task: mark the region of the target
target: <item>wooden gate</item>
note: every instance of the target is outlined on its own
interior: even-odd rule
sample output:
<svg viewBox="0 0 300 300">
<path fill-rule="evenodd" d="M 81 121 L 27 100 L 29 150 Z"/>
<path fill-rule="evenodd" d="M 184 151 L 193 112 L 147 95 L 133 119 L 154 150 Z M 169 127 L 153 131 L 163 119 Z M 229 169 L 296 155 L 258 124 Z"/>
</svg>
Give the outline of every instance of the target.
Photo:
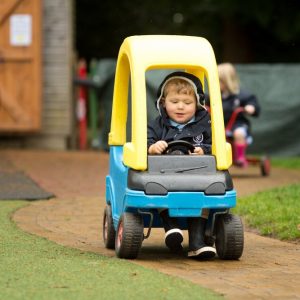
<svg viewBox="0 0 300 300">
<path fill-rule="evenodd" d="M 0 133 L 13 132 L 35 132 L 39 130 L 41 126 L 41 92 L 42 88 L 41 55 L 41 34 L 42 30 L 41 17 L 42 11 L 41 4 L 41 0 L 1 0 L 0 3 Z"/>
</svg>

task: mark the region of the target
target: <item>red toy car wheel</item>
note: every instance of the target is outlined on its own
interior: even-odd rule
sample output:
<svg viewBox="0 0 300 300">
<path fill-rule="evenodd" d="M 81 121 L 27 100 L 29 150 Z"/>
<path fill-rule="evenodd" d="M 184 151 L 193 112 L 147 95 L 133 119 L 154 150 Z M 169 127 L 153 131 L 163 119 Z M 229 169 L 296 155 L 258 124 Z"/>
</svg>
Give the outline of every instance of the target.
<svg viewBox="0 0 300 300">
<path fill-rule="evenodd" d="M 262 176 L 269 176 L 270 174 L 271 167 L 271 163 L 270 159 L 266 156 L 265 156 L 261 158 L 260 163 L 260 167 Z"/>
</svg>

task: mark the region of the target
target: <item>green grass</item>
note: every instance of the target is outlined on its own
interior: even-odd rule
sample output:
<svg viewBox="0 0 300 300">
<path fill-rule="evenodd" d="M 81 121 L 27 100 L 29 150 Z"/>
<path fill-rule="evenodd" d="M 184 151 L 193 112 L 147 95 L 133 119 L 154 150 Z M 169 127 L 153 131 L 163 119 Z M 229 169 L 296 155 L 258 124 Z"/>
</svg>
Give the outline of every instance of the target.
<svg viewBox="0 0 300 300">
<path fill-rule="evenodd" d="M 88 300 L 99 299 L 221 299 L 221 296 L 192 283 L 145 268 L 138 266 L 127 261 L 114 258 L 108 258 L 97 254 L 89 253 L 61 246 L 42 238 L 22 232 L 10 219 L 12 212 L 28 203 L 24 201 L 0 201 L 0 299 L 48 299 L 73 299 Z M 233 211 L 243 217 L 247 225 L 257 229 L 261 234 L 285 240 L 300 240 L 300 203 L 299 199 L 300 191 L 300 186 L 299 184 L 258 193 L 238 200 L 238 205 Z M 272 166 L 296 169 L 300 169 L 300 157 L 290 159 L 272 159 Z"/>
<path fill-rule="evenodd" d="M 240 199 L 237 206 L 233 211 L 244 217 L 247 225 L 258 230 L 260 234 L 277 238 L 283 240 L 293 241 L 295 240 L 300 241 L 300 203 L 299 199 L 300 191 L 300 184 L 296 184 L 284 187 L 262 192 Z M 292 169 L 300 169 L 300 157 L 293 157 L 291 158 L 272 158 L 272 167 L 278 167 Z"/>
<path fill-rule="evenodd" d="M 292 169 L 300 169 L 300 157 L 281 158 L 276 157 L 278 158 L 271 158 L 271 161 L 272 167 L 276 167 Z"/>
<path fill-rule="evenodd" d="M 300 185 L 295 184 L 286 187 L 278 188 L 263 192 L 239 199 L 237 207 L 233 211 L 244 218 L 247 225 L 258 230 L 261 235 L 273 237 L 283 240 L 293 241 L 296 240 L 300 240 L 300 203 L 299 199 L 300 191 Z"/>
<path fill-rule="evenodd" d="M 0 299 L 31 299 L 46 300 L 57 299 L 87 300 L 98 299 L 177 299 L 223 299 L 222 297 L 210 291 L 192 283 L 172 276 L 168 276 L 153 270 L 141 267 L 127 261 L 114 258 L 108 258 L 97 254 L 89 253 L 61 246 L 42 238 L 22 232 L 10 219 L 12 212 L 25 205 L 26 201 L 0 201 Z"/>
</svg>

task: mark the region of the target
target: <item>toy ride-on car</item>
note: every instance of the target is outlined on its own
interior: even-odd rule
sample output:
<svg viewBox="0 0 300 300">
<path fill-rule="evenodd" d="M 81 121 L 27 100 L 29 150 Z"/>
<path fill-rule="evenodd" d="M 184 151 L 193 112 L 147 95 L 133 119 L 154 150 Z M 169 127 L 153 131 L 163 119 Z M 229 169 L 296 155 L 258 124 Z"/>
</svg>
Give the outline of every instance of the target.
<svg viewBox="0 0 300 300">
<path fill-rule="evenodd" d="M 262 176 L 269 176 L 271 171 L 271 162 L 269 157 L 265 155 L 260 157 L 250 156 L 246 155 L 245 160 L 246 162 L 251 165 L 255 165 L 260 167 L 260 171 Z M 232 140 L 232 129 L 235 122 L 239 114 L 244 113 L 244 108 L 242 107 L 237 107 L 233 112 L 225 128 L 226 137 L 228 142 L 230 143 L 234 142 Z M 240 167 L 240 165 L 235 163 L 235 160 L 233 160 L 233 164 L 238 167 Z M 235 153 L 233 153 L 233 157 L 235 157 Z"/>
<path fill-rule="evenodd" d="M 226 141 L 219 82 L 215 57 L 211 46 L 205 38 L 185 36 L 149 35 L 151 36 L 134 36 L 126 38 L 120 48 L 116 69 L 111 126 L 109 137 L 110 154 L 109 165 L 109 174 L 106 178 L 106 206 L 103 219 L 103 235 L 104 243 L 107 248 L 114 249 L 118 257 L 132 259 L 138 256 L 143 240 L 150 236 L 151 228 L 163 227 L 157 211 L 166 208 L 170 216 L 178 218 L 182 230 L 187 228 L 187 217 L 200 217 L 203 209 L 210 209 L 205 232 L 207 245 L 215 245 L 220 259 L 239 259 L 243 253 L 244 239 L 243 225 L 240 218 L 230 213 L 230 209 L 236 205 L 236 192 L 233 187 L 232 179 L 228 171 L 232 161 L 231 145 Z M 154 69 L 180 69 L 193 74 L 199 78 L 202 82 L 206 81 L 211 98 L 212 155 L 181 155 L 178 151 L 185 152 L 192 146 L 180 141 L 169 145 L 169 152 L 177 151 L 174 155 L 147 155 L 147 113 L 145 72 Z M 131 101 L 128 100 L 129 88 L 131 84 Z"/>
</svg>

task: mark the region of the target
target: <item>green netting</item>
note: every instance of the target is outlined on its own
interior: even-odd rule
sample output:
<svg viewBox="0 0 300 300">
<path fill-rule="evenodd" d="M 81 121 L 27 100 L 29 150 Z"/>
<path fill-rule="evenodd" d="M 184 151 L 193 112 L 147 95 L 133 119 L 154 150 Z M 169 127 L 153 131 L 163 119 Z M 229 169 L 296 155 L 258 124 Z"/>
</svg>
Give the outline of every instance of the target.
<svg viewBox="0 0 300 300">
<path fill-rule="evenodd" d="M 300 156 L 300 83 L 297 76 L 300 74 L 300 64 L 248 64 L 246 65 L 236 65 L 241 82 L 241 86 L 249 91 L 254 93 L 258 97 L 262 110 L 261 114 L 259 118 L 252 118 L 253 134 L 254 140 L 253 144 L 249 147 L 249 152 L 257 154 L 268 154 L 274 156 Z M 100 141 L 100 147 L 107 150 L 107 138 L 109 130 L 113 89 L 115 60 L 99 60 L 98 70 L 101 81 L 99 92 L 100 110 L 102 111 L 103 119 L 101 127 Z M 153 70 L 146 73 L 147 83 L 147 101 L 148 120 L 153 118 L 158 114 L 155 107 L 156 91 L 157 87 L 162 80 L 171 70 Z"/>
<path fill-rule="evenodd" d="M 254 64 L 250 65 L 236 65 L 240 78 L 242 87 L 246 88 L 256 94 L 260 102 L 262 109 L 261 116 L 257 119 L 252 119 L 254 142 L 249 150 L 255 153 L 268 153 L 274 156 L 296 156 L 300 155 L 300 86 L 299 78 L 300 70 L 300 64 Z"/>
</svg>

